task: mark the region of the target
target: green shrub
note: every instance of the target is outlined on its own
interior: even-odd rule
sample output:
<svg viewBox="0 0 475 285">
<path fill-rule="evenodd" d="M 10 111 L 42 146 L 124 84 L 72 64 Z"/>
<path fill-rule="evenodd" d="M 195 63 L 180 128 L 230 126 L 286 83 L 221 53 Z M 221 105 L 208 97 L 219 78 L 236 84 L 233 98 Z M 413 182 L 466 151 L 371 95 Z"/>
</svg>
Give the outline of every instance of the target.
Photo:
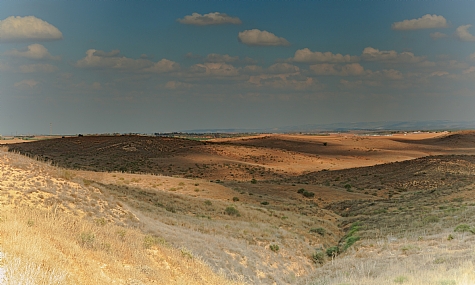
<svg viewBox="0 0 475 285">
<path fill-rule="evenodd" d="M 280 251 L 279 250 L 279 246 L 276 244 L 271 244 L 269 247 L 269 249 L 273 251 L 274 252 Z"/>
<path fill-rule="evenodd" d="M 257 180 L 253 178 L 251 181 L 252 184 L 256 184 L 257 182 Z"/>
<path fill-rule="evenodd" d="M 315 193 L 306 191 L 304 191 L 303 194 L 304 197 L 310 198 L 315 196 Z"/>
<path fill-rule="evenodd" d="M 233 197 L 233 201 L 235 202 L 239 201 L 239 198 L 237 197 Z"/>
<path fill-rule="evenodd" d="M 351 236 L 347 238 L 346 237 L 344 248 L 343 246 L 343 250 L 345 250 L 349 248 L 351 246 L 357 241 L 361 239 L 360 238 L 359 236 Z"/>
<path fill-rule="evenodd" d="M 321 250 L 316 250 L 316 252 L 312 255 L 312 259 L 315 263 L 322 264 L 323 264 L 325 259 L 324 252 Z"/>
<path fill-rule="evenodd" d="M 212 205 L 212 202 L 209 200 L 205 200 L 204 203 L 205 205 L 210 206 Z"/>
<path fill-rule="evenodd" d="M 265 201 L 260 203 L 263 205 L 269 205 L 269 202 Z"/>
<path fill-rule="evenodd" d="M 345 186 L 344 184 L 344 188 L 348 189 L 347 190 L 351 189 L 352 186 L 350 184 L 346 184 Z"/>
<path fill-rule="evenodd" d="M 317 233 L 321 235 L 322 236 L 324 236 L 326 232 L 326 230 L 324 228 L 320 227 L 318 228 L 314 228 L 310 229 L 310 232 L 313 233 Z"/>
<path fill-rule="evenodd" d="M 347 250 L 347 249 L 360 239 L 360 237 L 355 235 L 361 228 L 361 223 L 359 222 L 355 222 L 350 226 L 349 230 L 343 239 L 344 240 L 344 244 L 342 250 L 343 251 Z"/>
<path fill-rule="evenodd" d="M 301 188 L 297 191 L 297 193 L 302 194 L 305 192 L 305 189 Z"/>
<path fill-rule="evenodd" d="M 332 256 L 336 256 L 339 252 L 339 247 L 337 246 L 331 246 L 333 247 L 329 247 L 326 251 L 327 256 L 332 257 Z"/>
<path fill-rule="evenodd" d="M 230 206 L 226 208 L 225 211 L 226 214 L 232 216 L 240 216 L 240 214 L 238 210 L 232 206 Z"/>
<path fill-rule="evenodd" d="M 472 231 L 472 230 L 469 225 L 465 224 L 461 224 L 456 227 L 455 226 L 454 232 L 465 232 Z"/>
</svg>

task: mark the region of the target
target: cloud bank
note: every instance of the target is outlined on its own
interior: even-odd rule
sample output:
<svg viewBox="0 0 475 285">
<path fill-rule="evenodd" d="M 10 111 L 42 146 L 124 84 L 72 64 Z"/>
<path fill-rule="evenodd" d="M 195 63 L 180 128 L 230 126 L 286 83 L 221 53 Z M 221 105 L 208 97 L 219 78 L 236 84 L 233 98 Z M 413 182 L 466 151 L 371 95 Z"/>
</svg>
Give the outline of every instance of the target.
<svg viewBox="0 0 475 285">
<path fill-rule="evenodd" d="M 356 56 L 345 55 L 339 54 L 334 54 L 330 52 L 325 52 L 323 53 L 318 51 L 314 52 L 307 48 L 296 51 L 294 57 L 290 60 L 297 62 L 315 63 L 316 62 L 333 62 L 337 63 L 346 62 L 355 62 L 360 59 Z"/>
<path fill-rule="evenodd" d="M 278 37 L 272 33 L 266 31 L 262 31 L 257 29 L 253 29 L 251 30 L 246 30 L 242 32 L 239 32 L 238 36 L 238 40 L 244 44 L 251 46 L 287 46 L 291 44 L 284 38 Z"/>
<path fill-rule="evenodd" d="M 475 41 L 475 36 L 474 36 L 467 30 L 473 25 L 464 25 L 460 26 L 456 29 L 455 34 L 458 39 L 462 41 L 471 42 Z"/>
<path fill-rule="evenodd" d="M 363 51 L 361 58 L 367 61 L 375 61 L 395 63 L 418 63 L 424 61 L 425 57 L 419 57 L 410 52 L 405 52 L 399 53 L 393 50 L 387 51 L 381 51 L 377 49 L 370 47 L 366 47 Z"/>
<path fill-rule="evenodd" d="M 448 26 L 447 21 L 443 16 L 433 15 L 427 14 L 417 19 L 405 20 L 400 22 L 396 22 L 392 24 L 391 28 L 394 30 L 415 30 L 420 29 L 441 28 L 445 28 Z"/>
<path fill-rule="evenodd" d="M 214 12 L 215 13 L 210 13 L 202 15 L 197 13 L 192 13 L 192 15 L 188 15 L 181 19 L 177 19 L 177 21 L 183 24 L 197 25 L 200 26 L 210 25 L 233 24 L 242 24 L 241 20 L 237 17 L 232 17 L 224 13 Z"/>
<path fill-rule="evenodd" d="M 155 62 L 145 59 L 135 59 L 119 56 L 120 50 L 113 50 L 110 52 L 105 52 L 100 50 L 90 49 L 86 52 L 86 57 L 77 61 L 75 66 L 81 68 L 104 69 L 111 69 L 127 71 L 136 71 L 160 73 L 175 71 L 179 69 L 180 67 L 178 63 L 165 59 Z"/>
<path fill-rule="evenodd" d="M 40 44 L 33 44 L 28 46 L 26 50 L 20 50 L 14 49 L 10 51 L 7 51 L 5 54 L 10 56 L 21 57 L 38 60 L 45 60 L 43 59 L 52 60 L 59 60 L 61 56 L 52 56 L 44 46 Z"/>
<path fill-rule="evenodd" d="M 0 42 L 13 42 L 36 41 L 46 41 L 62 39 L 62 33 L 54 26 L 45 21 L 44 21 L 33 16 L 27 16 L 23 17 L 19 16 L 12 16 L 0 21 Z"/>
</svg>

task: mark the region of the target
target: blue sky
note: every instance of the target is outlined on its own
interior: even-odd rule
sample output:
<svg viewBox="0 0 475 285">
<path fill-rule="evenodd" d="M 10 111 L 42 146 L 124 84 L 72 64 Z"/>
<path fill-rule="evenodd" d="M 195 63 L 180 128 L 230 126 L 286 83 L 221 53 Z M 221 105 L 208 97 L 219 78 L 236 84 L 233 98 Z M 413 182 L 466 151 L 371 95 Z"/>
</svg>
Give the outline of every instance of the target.
<svg viewBox="0 0 475 285">
<path fill-rule="evenodd" d="M 6 0 L 0 2 L 0 135 L 49 133 L 51 123 L 56 134 L 119 132 L 160 132 L 210 128 L 262 128 L 322 123 L 409 120 L 475 120 L 475 16 L 475 1 L 283 1 L 40 1 Z"/>
</svg>

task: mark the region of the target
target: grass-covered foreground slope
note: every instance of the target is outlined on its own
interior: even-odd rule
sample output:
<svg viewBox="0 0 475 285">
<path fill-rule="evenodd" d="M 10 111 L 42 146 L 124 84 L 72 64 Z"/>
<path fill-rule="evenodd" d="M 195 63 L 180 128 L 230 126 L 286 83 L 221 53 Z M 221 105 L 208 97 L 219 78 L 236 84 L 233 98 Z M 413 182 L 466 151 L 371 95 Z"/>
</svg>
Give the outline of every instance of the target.
<svg viewBox="0 0 475 285">
<path fill-rule="evenodd" d="M 1 266 L 5 275 L 4 284 L 177 284 L 237 284 L 216 273 L 207 265 L 186 248 L 175 248 L 156 236 L 145 234 L 138 226 L 139 221 L 122 203 L 94 188 L 77 182 L 70 172 L 52 167 L 15 154 L 2 151 L 0 157 L 0 250 L 3 254 Z"/>
</svg>

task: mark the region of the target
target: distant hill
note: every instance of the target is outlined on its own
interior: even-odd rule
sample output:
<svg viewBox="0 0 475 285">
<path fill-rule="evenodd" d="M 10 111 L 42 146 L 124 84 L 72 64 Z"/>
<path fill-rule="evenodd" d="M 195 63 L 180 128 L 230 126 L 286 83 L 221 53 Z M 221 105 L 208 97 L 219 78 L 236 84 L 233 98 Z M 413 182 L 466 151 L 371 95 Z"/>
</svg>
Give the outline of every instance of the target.
<svg viewBox="0 0 475 285">
<path fill-rule="evenodd" d="M 206 129 L 184 130 L 183 133 L 270 133 L 314 132 L 330 132 L 363 131 L 380 131 L 384 130 L 395 131 L 408 131 L 425 130 L 429 131 L 434 130 L 460 130 L 475 129 L 475 121 L 459 121 L 435 120 L 433 121 L 394 121 L 372 122 L 351 122 L 341 123 L 319 124 L 311 124 L 295 126 L 288 126 L 272 128 L 250 129 Z"/>
</svg>

